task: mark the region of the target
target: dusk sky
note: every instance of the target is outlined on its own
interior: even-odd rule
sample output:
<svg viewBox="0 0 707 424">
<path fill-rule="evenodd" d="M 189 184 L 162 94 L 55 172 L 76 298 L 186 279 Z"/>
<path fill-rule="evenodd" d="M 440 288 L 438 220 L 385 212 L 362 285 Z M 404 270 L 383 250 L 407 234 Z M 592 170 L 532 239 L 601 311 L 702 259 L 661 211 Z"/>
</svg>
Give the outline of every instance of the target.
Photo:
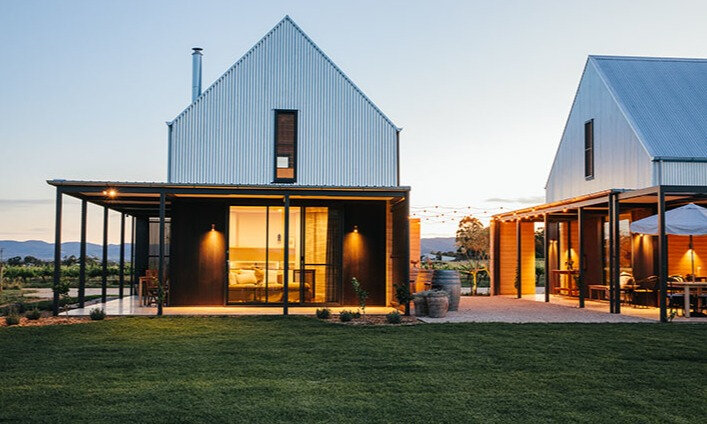
<svg viewBox="0 0 707 424">
<path fill-rule="evenodd" d="M 54 190 L 44 181 L 56 178 L 89 180 L 158 181 L 166 180 L 167 142 L 165 121 L 172 120 L 190 101 L 191 47 L 204 47 L 204 84 L 206 88 L 288 13 L 319 46 L 402 130 L 401 136 L 401 183 L 412 187 L 412 206 L 462 207 L 482 218 L 492 213 L 543 201 L 544 185 L 588 54 L 693 57 L 705 57 L 707 2 L 701 1 L 428 1 L 267 1 L 64 1 L 0 0 L 0 147 L 0 239 L 53 241 Z M 78 240 L 79 201 L 65 200 L 64 240 Z M 423 236 L 453 236 L 457 222 L 423 222 Z M 101 211 L 94 206 L 89 214 L 89 242 L 100 242 Z M 117 214 L 112 214 L 111 242 L 118 241 Z"/>
</svg>

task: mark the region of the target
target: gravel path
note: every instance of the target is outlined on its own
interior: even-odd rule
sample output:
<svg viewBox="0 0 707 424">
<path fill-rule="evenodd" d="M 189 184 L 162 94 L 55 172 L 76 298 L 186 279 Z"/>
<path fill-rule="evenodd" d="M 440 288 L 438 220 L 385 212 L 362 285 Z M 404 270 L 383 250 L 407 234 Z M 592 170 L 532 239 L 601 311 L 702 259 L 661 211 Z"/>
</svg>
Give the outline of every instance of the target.
<svg viewBox="0 0 707 424">
<path fill-rule="evenodd" d="M 53 298 L 53 292 L 51 288 L 26 288 L 22 290 L 26 296 L 31 297 L 35 297 L 45 299 L 49 299 Z M 85 295 L 101 295 L 101 288 L 85 288 Z M 120 289 L 116 288 L 107 288 L 107 296 L 113 296 L 118 295 Z M 70 296 L 78 296 L 78 288 L 70 288 Z M 129 287 L 125 287 L 124 292 L 129 295 Z"/>
<path fill-rule="evenodd" d="M 445 318 L 438 318 L 420 317 L 422 321 L 430 323 L 461 322 L 494 322 L 517 323 L 617 323 L 656 322 L 650 319 L 620 314 L 614 314 L 575 307 L 535 301 L 530 299 L 518 299 L 506 296 L 461 296 L 459 311 L 449 312 Z"/>
</svg>

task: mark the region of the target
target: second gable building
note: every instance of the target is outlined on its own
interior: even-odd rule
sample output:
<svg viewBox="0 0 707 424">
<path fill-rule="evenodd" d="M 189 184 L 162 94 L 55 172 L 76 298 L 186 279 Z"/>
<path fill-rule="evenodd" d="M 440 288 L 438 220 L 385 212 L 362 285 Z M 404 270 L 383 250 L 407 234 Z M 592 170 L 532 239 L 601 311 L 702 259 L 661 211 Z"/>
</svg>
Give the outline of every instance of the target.
<svg viewBox="0 0 707 424">
<path fill-rule="evenodd" d="M 536 223 L 543 222 L 545 231 L 545 300 L 550 301 L 552 295 L 576 297 L 580 306 L 588 299 L 603 299 L 612 312 L 619 312 L 624 301 L 659 307 L 661 321 L 667 319 L 667 277 L 686 279 L 706 278 L 707 235 L 682 236 L 661 234 L 655 236 L 630 233 L 630 222 L 690 203 L 707 205 L 707 59 L 589 56 L 546 184 L 546 203 L 497 215 L 492 219 L 491 274 L 493 293 L 521 296 L 536 294 L 536 274 L 534 228 Z"/>
</svg>

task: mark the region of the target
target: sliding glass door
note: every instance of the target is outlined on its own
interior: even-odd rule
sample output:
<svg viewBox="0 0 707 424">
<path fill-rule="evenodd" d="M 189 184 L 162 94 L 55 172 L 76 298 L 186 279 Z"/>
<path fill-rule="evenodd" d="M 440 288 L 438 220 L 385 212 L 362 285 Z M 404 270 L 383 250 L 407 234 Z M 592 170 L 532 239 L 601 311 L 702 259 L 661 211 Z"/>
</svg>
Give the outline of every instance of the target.
<svg viewBox="0 0 707 424">
<path fill-rule="evenodd" d="M 340 300 L 340 267 L 341 259 L 340 214 L 338 210 L 325 207 L 290 207 L 289 228 L 290 239 L 284 240 L 285 215 L 283 206 L 231 206 L 229 213 L 229 233 L 227 302 L 231 304 L 282 304 L 286 292 L 289 304 L 336 302 Z M 288 256 L 285 267 L 285 251 Z"/>
</svg>

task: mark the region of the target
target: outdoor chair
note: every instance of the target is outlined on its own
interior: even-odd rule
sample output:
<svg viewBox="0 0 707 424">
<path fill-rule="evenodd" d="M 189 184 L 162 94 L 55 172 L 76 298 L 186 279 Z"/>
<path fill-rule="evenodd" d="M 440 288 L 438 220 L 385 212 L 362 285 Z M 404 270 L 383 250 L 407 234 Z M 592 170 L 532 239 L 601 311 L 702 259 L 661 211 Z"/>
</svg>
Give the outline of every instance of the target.
<svg viewBox="0 0 707 424">
<path fill-rule="evenodd" d="M 667 306 L 669 314 L 676 316 L 680 314 L 680 312 L 684 310 L 684 296 L 681 288 L 673 285 L 672 283 L 676 283 L 683 282 L 683 278 L 679 275 L 672 275 L 668 277 L 667 284 L 667 290 L 666 294 L 667 300 Z"/>
<path fill-rule="evenodd" d="M 636 287 L 630 290 L 630 305 L 634 307 L 643 306 L 647 305 L 638 302 L 639 298 L 645 301 L 650 297 L 655 297 L 655 293 L 659 292 L 659 280 L 657 276 L 652 275 L 644 279 L 636 281 Z"/>
<path fill-rule="evenodd" d="M 159 300 L 159 283 L 157 277 L 151 277 L 146 280 L 145 290 L 146 296 L 146 305 L 158 304 Z M 167 305 L 169 297 L 169 284 L 166 280 L 163 286 L 163 305 Z"/>
</svg>

